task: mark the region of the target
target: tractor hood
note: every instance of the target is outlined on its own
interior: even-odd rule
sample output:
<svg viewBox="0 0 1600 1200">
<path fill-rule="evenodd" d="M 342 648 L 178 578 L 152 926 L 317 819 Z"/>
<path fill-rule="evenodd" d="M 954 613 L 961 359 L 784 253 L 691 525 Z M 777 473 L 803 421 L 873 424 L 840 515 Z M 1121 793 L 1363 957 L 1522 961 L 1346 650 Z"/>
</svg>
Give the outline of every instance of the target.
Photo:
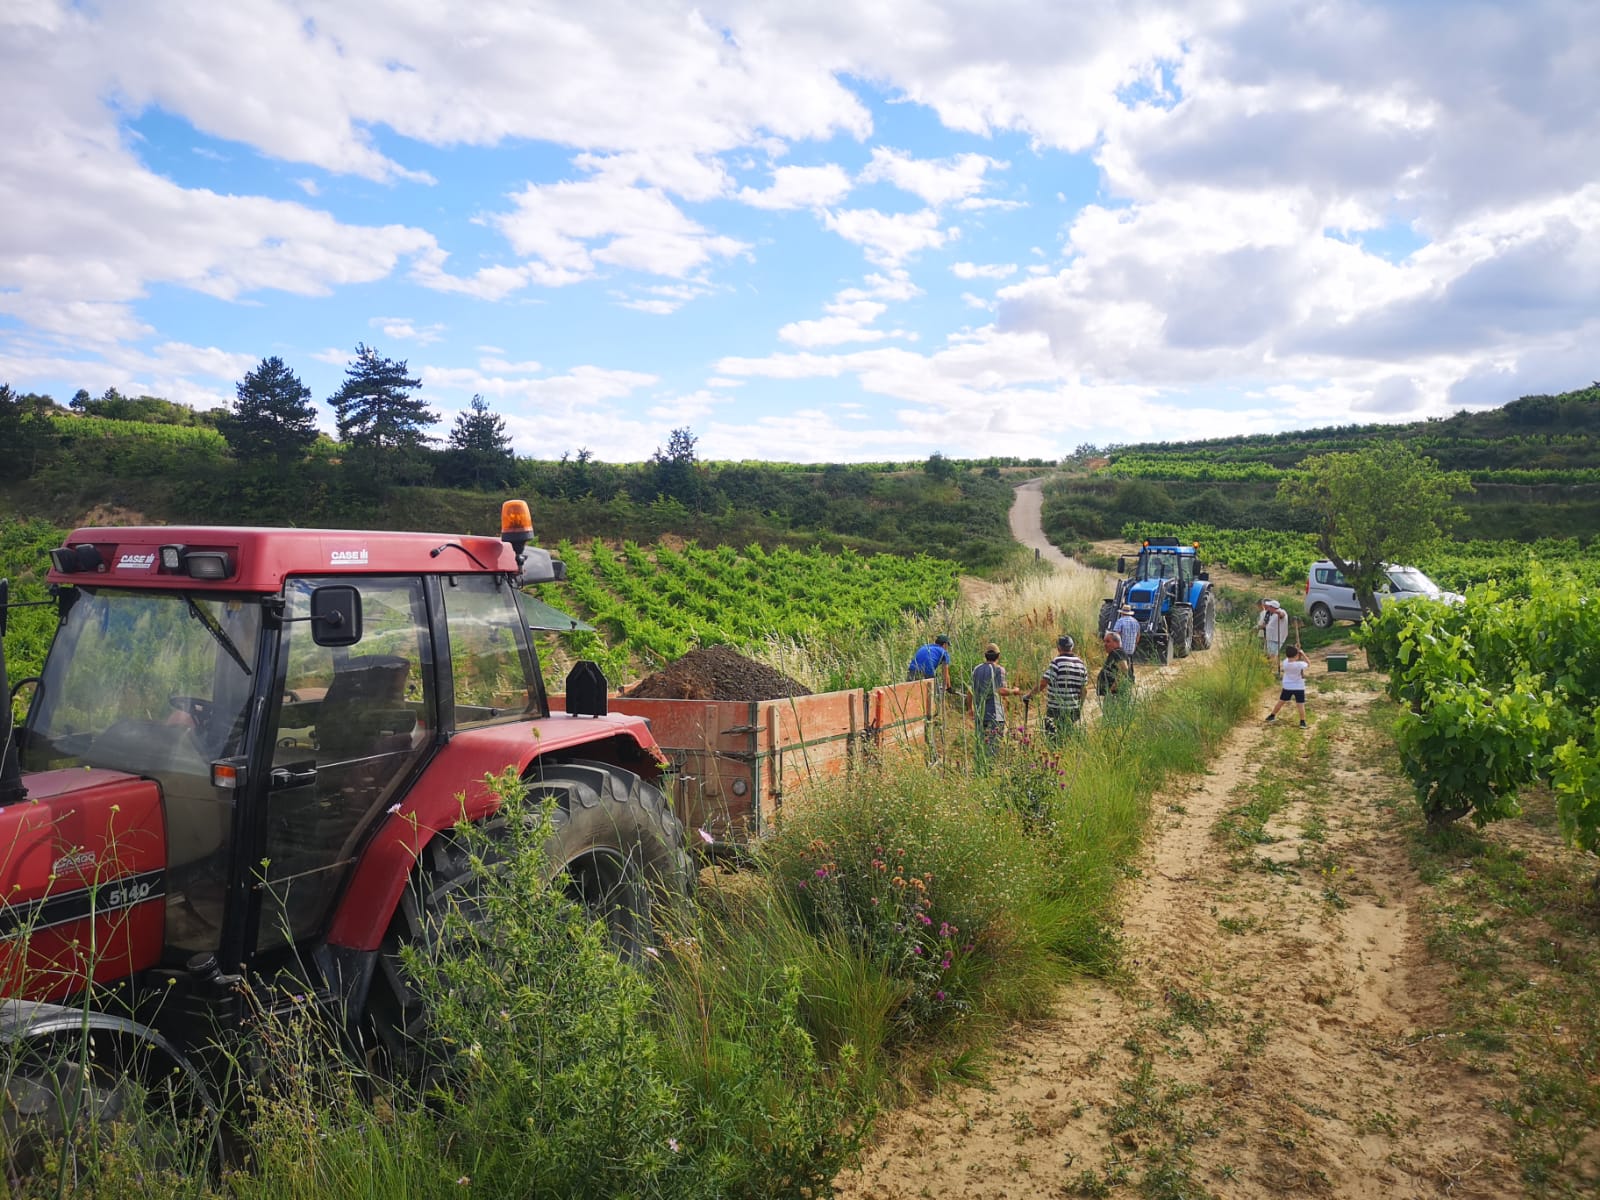
<svg viewBox="0 0 1600 1200">
<path fill-rule="evenodd" d="M 54 1000 L 81 991 L 88 977 L 109 981 L 154 964 L 161 951 L 164 930 L 165 840 L 161 792 L 156 782 L 104 769 L 72 768 L 25 775 L 28 800 L 0 810 L 0 994 Z"/>
<path fill-rule="evenodd" d="M 1124 594 L 1124 601 L 1135 609 L 1135 614 L 1143 622 L 1148 618 L 1149 612 L 1158 600 L 1165 581 L 1155 580 L 1140 580 L 1129 583 Z"/>
</svg>

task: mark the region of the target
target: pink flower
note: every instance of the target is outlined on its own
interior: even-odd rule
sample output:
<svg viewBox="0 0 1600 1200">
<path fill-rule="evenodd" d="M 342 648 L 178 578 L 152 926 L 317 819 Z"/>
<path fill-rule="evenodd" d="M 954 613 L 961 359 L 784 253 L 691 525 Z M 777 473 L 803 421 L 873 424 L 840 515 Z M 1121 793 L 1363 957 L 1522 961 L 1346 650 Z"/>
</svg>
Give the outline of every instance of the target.
<svg viewBox="0 0 1600 1200">
<path fill-rule="evenodd" d="M 714 844 L 715 840 L 714 836 L 708 831 L 702 827 L 697 830 L 702 841 L 708 844 Z"/>
<path fill-rule="evenodd" d="M 941 990 L 934 993 L 934 997 L 936 1001 L 943 1002 L 946 998 L 946 993 Z"/>
</svg>

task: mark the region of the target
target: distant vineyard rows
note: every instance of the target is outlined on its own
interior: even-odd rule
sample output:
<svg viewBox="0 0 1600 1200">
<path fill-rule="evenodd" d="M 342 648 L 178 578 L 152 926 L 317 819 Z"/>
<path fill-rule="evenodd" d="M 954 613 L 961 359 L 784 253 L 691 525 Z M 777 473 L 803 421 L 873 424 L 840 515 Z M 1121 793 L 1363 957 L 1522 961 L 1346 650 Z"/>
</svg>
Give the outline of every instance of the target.
<svg viewBox="0 0 1600 1200">
<path fill-rule="evenodd" d="M 957 595 L 957 565 L 932 558 L 779 549 L 685 546 L 677 550 L 660 543 L 648 548 L 628 540 L 617 550 L 598 540 L 579 545 L 563 541 L 558 550 L 567 567 L 567 581 L 545 588 L 543 598 L 594 623 L 612 661 L 602 660 L 609 674 L 622 672 L 627 654 L 656 665 L 677 658 L 697 647 L 720 643 L 751 647 L 773 636 L 796 641 L 868 635 L 890 627 L 907 612 L 924 615 Z M 593 657 L 597 648 L 579 643 L 573 649 Z"/>
<path fill-rule="evenodd" d="M 1576 539 L 1547 538 L 1531 542 L 1483 540 L 1447 543 L 1415 564 L 1443 587 L 1457 591 L 1492 580 L 1512 591 L 1526 590 L 1532 561 L 1570 572 L 1586 584 L 1600 584 L 1600 550 L 1584 550 Z M 1312 534 L 1256 529 L 1220 529 L 1209 526 L 1146 522 L 1129 524 L 1122 529 L 1123 537 L 1133 542 L 1148 536 L 1175 535 L 1186 542 L 1199 541 L 1204 559 L 1243 573 L 1291 584 L 1304 584 L 1310 564 L 1321 557 Z"/>
<path fill-rule="evenodd" d="M 48 550 L 61 544 L 63 532 L 46 522 L 37 520 L 16 522 L 8 520 L 0 524 L 0 578 L 9 579 L 11 587 L 10 599 L 14 602 L 47 599 L 43 578 L 48 567 Z M 5 645 L 9 677 L 13 681 L 38 673 L 57 619 L 52 607 L 12 609 L 6 624 Z"/>
<path fill-rule="evenodd" d="M 1156 455 L 1120 454 L 1100 473 L 1111 478 L 1190 482 L 1218 482 L 1277 481 L 1289 470 L 1267 462 L 1200 455 Z M 1485 469 L 1469 468 L 1468 473 L 1473 483 L 1519 485 L 1579 485 L 1600 483 L 1600 468 L 1505 468 Z"/>
</svg>

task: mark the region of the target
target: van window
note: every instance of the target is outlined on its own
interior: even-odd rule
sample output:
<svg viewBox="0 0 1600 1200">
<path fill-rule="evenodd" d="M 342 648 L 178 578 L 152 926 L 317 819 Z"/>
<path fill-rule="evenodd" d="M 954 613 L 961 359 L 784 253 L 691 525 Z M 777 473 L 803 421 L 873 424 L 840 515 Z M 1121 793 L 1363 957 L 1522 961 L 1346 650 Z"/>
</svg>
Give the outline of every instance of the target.
<svg viewBox="0 0 1600 1200">
<path fill-rule="evenodd" d="M 1329 568 L 1317 568 L 1316 577 L 1319 584 L 1334 586 L 1348 586 L 1341 572 L 1331 567 Z"/>
</svg>

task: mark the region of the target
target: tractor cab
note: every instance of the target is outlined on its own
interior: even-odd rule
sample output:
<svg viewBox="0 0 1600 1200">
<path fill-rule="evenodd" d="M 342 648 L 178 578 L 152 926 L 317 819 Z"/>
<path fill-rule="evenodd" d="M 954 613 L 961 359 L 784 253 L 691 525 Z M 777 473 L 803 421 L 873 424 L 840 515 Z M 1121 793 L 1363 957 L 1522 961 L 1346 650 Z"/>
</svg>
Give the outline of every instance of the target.
<svg viewBox="0 0 1600 1200">
<path fill-rule="evenodd" d="M 1131 576 L 1118 580 L 1114 596 L 1104 600 L 1099 618 L 1102 633 L 1115 620 L 1121 608 L 1127 606 L 1141 626 L 1140 645 L 1152 648 L 1163 661 L 1187 655 L 1190 649 L 1209 649 L 1215 632 L 1215 601 L 1207 574 L 1202 568 L 1198 544 L 1184 544 L 1174 536 L 1149 537 L 1141 543 Z M 1118 558 L 1118 575 L 1128 575 L 1127 557 Z"/>
</svg>

